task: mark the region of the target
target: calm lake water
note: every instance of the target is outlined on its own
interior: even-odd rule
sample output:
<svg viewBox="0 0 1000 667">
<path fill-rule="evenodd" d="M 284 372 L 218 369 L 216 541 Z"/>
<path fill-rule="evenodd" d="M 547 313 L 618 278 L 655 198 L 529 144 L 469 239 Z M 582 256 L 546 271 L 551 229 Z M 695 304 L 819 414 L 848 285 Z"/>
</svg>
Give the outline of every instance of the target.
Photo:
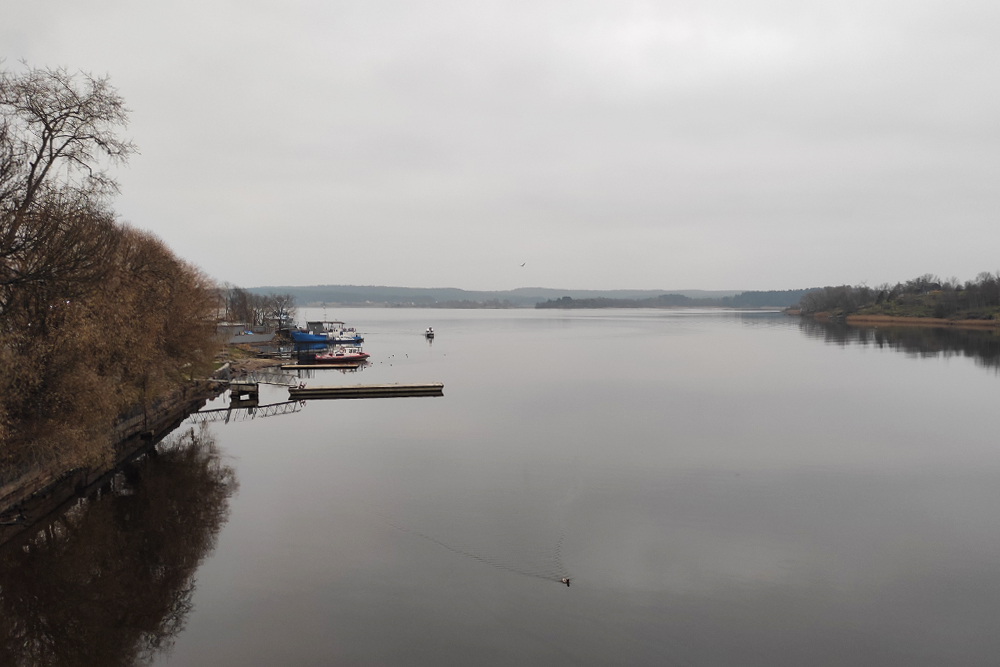
<svg viewBox="0 0 1000 667">
<path fill-rule="evenodd" d="M 412 309 L 328 310 L 364 332 L 373 365 L 359 372 L 317 371 L 308 384 L 444 381 L 441 398 L 310 401 L 293 414 L 210 425 L 199 448 L 177 445 L 118 480 L 115 487 L 77 508 L 72 531 L 55 530 L 44 547 L 0 551 L 0 589 L 4 595 L 2 664 L 30 664 L 39 643 L 61 648 L 68 666 L 76 656 L 96 656 L 87 664 L 226 665 L 852 665 L 995 665 L 1000 657 L 1000 477 L 998 337 L 989 333 L 823 326 L 780 315 L 684 311 L 459 311 Z M 287 390 L 265 389 L 261 403 L 287 401 Z M 438 334 L 431 345 L 420 334 L 430 324 Z"/>
</svg>

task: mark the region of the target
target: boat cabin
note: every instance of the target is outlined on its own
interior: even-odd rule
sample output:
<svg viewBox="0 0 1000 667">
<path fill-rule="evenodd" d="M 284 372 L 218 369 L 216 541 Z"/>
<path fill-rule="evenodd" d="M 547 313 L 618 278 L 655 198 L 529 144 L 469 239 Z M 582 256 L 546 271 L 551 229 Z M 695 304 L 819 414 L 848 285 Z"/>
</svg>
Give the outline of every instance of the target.
<svg viewBox="0 0 1000 667">
<path fill-rule="evenodd" d="M 309 333 L 320 335 L 337 332 L 343 329 L 344 322 L 338 321 L 327 321 L 315 321 L 307 322 L 306 329 Z"/>
</svg>

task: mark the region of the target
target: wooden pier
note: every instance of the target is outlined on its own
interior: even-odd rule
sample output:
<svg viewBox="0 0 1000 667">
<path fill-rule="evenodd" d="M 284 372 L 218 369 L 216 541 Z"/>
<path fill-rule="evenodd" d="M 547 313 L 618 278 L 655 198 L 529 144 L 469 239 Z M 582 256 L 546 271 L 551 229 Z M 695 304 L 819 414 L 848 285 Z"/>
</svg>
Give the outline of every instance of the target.
<svg viewBox="0 0 1000 667">
<path fill-rule="evenodd" d="M 232 381 L 229 386 L 231 399 L 232 401 L 244 400 L 244 395 L 249 399 L 256 400 L 259 396 L 259 384 L 255 382 L 244 382 Z"/>
<path fill-rule="evenodd" d="M 397 397 L 404 397 L 443 396 L 444 383 L 422 383 L 418 384 L 387 384 L 322 386 L 297 388 L 293 387 L 289 388 L 289 398 L 295 400 L 318 399 L 384 398 Z"/>
</svg>

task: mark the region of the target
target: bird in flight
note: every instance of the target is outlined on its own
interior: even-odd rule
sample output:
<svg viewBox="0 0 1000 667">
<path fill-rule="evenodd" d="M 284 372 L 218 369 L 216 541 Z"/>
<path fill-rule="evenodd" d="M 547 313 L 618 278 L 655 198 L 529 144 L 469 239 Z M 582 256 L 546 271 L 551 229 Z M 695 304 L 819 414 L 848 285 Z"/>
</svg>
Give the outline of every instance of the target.
<svg viewBox="0 0 1000 667">
<path fill-rule="evenodd" d="M 523 262 L 519 265 L 522 267 L 524 267 L 526 263 L 527 262 Z"/>
</svg>

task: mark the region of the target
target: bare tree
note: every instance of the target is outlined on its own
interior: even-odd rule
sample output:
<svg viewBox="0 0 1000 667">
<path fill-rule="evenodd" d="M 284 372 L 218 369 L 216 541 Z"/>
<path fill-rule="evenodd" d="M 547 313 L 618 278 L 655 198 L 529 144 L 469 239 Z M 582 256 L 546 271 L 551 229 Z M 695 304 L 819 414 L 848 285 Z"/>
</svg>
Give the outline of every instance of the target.
<svg viewBox="0 0 1000 667">
<path fill-rule="evenodd" d="M 296 314 L 295 299 L 293 295 L 287 293 L 283 294 L 271 294 L 267 296 L 268 310 L 267 314 L 270 319 L 276 321 L 279 327 L 284 327 L 289 326 L 294 321 Z"/>
<path fill-rule="evenodd" d="M 126 127 L 129 113 L 122 98 L 106 77 L 95 77 L 88 73 L 70 73 L 66 68 L 29 68 L 21 75 L 0 71 L 0 109 L 5 113 L 0 132 L 7 142 L 6 151 L 0 152 L 6 165 L 0 168 L 0 174 L 7 173 L 0 206 L 21 214 L 31 206 L 46 183 L 61 180 L 63 185 L 83 189 L 90 193 L 104 195 L 118 192 L 118 184 L 100 164 L 125 162 L 138 148 L 130 141 L 119 137 L 116 133 L 119 127 Z"/>
<path fill-rule="evenodd" d="M 101 277 L 97 273 L 113 248 L 108 246 L 113 217 L 104 206 L 108 195 L 118 191 L 118 185 L 102 166 L 126 161 L 137 149 L 132 142 L 118 137 L 115 130 L 127 124 L 128 108 L 106 77 L 97 78 L 85 73 L 72 74 L 64 68 L 29 68 L 22 74 L 0 71 L 0 316 L 5 312 L 14 293 L 29 287 L 38 292 L 54 293 L 54 284 L 67 285 Z"/>
</svg>

